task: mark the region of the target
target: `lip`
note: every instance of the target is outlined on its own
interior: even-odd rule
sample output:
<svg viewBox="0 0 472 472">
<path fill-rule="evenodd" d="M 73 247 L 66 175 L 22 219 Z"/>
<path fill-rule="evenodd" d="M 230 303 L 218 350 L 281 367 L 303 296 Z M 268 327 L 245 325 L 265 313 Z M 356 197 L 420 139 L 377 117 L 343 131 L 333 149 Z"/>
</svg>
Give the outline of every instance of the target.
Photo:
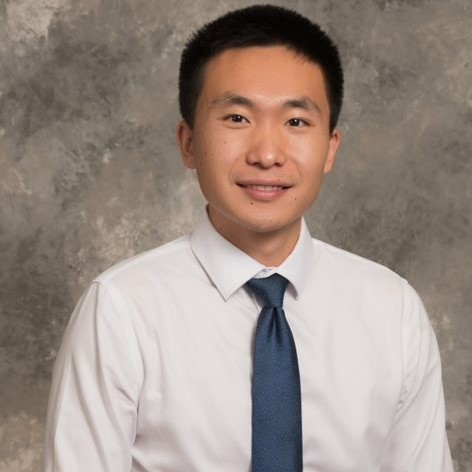
<svg viewBox="0 0 472 472">
<path fill-rule="evenodd" d="M 237 184 L 251 199 L 259 201 L 265 201 L 265 202 L 274 200 L 285 194 L 292 186 L 284 182 L 272 180 L 272 181 L 258 181 L 252 181 L 238 182 Z"/>
</svg>

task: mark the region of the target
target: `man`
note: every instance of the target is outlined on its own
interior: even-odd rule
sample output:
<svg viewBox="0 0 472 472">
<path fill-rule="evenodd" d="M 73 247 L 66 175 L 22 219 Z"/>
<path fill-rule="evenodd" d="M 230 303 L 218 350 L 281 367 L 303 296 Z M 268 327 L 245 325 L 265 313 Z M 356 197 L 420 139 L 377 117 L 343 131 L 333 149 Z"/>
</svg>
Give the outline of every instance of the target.
<svg viewBox="0 0 472 472">
<path fill-rule="evenodd" d="M 343 78 L 337 49 L 319 27 L 297 13 L 273 6 L 255 6 L 230 13 L 203 27 L 188 43 L 181 59 L 179 99 L 183 118 L 176 133 L 185 165 L 195 170 L 209 206 L 194 233 L 114 266 L 96 279 L 80 301 L 72 317 L 57 360 L 51 393 L 45 456 L 45 471 L 242 472 L 450 472 L 452 468 L 445 430 L 444 404 L 438 347 L 420 299 L 403 279 L 381 266 L 311 238 L 302 216 L 316 198 L 324 175 L 331 171 L 341 136 L 336 128 L 342 100 Z"/>
</svg>

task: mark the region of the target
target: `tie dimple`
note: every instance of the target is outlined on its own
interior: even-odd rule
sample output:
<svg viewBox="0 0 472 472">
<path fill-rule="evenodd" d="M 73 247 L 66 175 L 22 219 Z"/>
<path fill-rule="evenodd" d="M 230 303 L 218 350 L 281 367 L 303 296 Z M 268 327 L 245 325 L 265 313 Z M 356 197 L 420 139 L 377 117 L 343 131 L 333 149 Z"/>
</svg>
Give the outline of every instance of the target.
<svg viewBox="0 0 472 472">
<path fill-rule="evenodd" d="M 245 284 L 251 289 L 254 294 L 262 299 L 264 303 L 264 307 L 282 307 L 284 295 L 289 282 L 282 276 L 278 274 L 273 274 L 272 276 L 265 278 L 253 278 Z"/>
</svg>

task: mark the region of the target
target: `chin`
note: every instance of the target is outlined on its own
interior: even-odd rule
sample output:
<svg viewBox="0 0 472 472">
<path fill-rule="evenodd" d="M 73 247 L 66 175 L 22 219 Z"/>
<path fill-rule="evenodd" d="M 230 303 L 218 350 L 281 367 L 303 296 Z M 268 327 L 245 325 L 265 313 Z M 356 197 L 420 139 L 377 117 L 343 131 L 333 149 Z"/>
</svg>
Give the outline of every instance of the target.
<svg viewBox="0 0 472 472">
<path fill-rule="evenodd" d="M 248 231 L 252 233 L 267 234 L 289 229 L 299 222 L 302 214 L 288 215 L 284 216 L 284 212 L 265 209 L 246 209 L 225 209 L 212 206 L 210 210 L 210 217 L 216 228 L 228 234 Z"/>
<path fill-rule="evenodd" d="M 287 229 L 300 220 L 296 218 L 292 220 L 286 221 L 281 220 L 277 218 L 268 218 L 263 218 L 255 220 L 250 221 L 245 224 L 246 228 L 254 232 L 263 234 L 267 233 L 276 232 L 285 229 Z"/>
</svg>

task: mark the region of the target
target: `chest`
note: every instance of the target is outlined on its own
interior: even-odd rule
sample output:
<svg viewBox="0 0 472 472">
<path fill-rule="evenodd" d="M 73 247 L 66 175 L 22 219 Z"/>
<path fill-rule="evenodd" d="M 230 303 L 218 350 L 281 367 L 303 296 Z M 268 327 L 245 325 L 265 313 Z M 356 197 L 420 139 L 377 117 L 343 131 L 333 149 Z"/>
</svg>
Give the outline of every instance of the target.
<svg viewBox="0 0 472 472">
<path fill-rule="evenodd" d="M 226 302 L 217 297 L 199 296 L 191 303 L 181 297 L 162 300 L 156 304 L 156 313 L 140 319 L 139 333 L 145 373 L 141 391 L 137 445 L 147 437 L 159 437 L 153 446 L 162 451 L 163 461 L 168 450 L 179 451 L 175 470 L 236 471 L 249 470 L 251 437 L 251 392 L 253 344 L 259 309 L 252 298 L 244 293 Z M 311 300 L 287 301 L 285 311 L 295 339 L 300 367 L 305 471 L 331 471 L 374 470 L 390 427 L 402 383 L 399 321 L 390 310 L 380 313 L 367 303 L 352 304 L 352 300 L 333 299 L 329 302 L 318 297 L 318 304 Z"/>
</svg>

